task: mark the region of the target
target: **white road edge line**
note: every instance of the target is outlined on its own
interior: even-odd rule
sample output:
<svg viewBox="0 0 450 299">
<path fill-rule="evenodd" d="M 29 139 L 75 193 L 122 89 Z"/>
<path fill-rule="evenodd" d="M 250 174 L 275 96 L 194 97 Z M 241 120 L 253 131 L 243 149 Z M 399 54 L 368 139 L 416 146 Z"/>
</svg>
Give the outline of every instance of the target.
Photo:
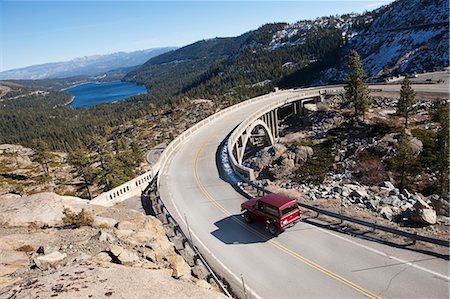
<svg viewBox="0 0 450 299">
<path fill-rule="evenodd" d="M 213 259 L 215 259 L 218 264 L 224 269 L 237 281 L 238 285 L 242 283 L 241 279 L 235 274 L 225 265 L 211 252 L 203 242 L 199 239 L 195 233 L 191 230 L 191 233 L 193 236 L 201 245 Z M 183 223 L 187 228 L 187 224 L 180 212 L 176 206 L 173 200 L 173 197 L 170 191 L 169 192 L 168 190 L 169 196 L 176 211 L 176 212 Z M 257 294 L 254 290 L 247 285 L 245 285 L 245 287 L 246 291 L 250 293 L 253 297 L 258 299 L 262 299 L 262 297 Z"/>
<path fill-rule="evenodd" d="M 343 240 L 352 244 L 373 252 L 377 254 L 388 258 L 410 266 L 423 271 L 439 277 L 445 280 L 450 281 L 450 277 L 444 275 L 433 271 L 410 262 L 401 259 L 390 255 L 378 250 L 359 243 L 355 241 L 351 240 L 322 228 L 314 227 L 317 229 L 323 232 Z"/>
</svg>

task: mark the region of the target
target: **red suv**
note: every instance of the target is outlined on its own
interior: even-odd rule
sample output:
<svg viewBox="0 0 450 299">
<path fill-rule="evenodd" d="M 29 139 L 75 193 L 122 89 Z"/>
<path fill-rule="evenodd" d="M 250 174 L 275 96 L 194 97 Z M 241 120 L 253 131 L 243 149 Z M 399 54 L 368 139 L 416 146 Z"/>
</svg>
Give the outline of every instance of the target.
<svg viewBox="0 0 450 299">
<path fill-rule="evenodd" d="M 292 226 L 300 220 L 300 210 L 296 200 L 274 193 L 261 197 L 255 198 L 241 204 L 242 215 L 247 223 L 251 223 L 253 220 L 267 223 L 266 227 L 272 235 L 277 235 L 282 232 L 288 227 Z"/>
</svg>

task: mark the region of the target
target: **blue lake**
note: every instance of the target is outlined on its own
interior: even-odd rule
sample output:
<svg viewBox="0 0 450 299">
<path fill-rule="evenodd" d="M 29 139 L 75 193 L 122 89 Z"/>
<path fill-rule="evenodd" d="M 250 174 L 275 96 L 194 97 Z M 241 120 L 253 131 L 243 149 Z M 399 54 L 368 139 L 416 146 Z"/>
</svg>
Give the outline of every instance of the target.
<svg viewBox="0 0 450 299">
<path fill-rule="evenodd" d="M 67 92 L 71 94 L 75 97 L 70 105 L 72 108 L 83 107 L 89 107 L 99 103 L 110 102 L 115 102 L 126 98 L 132 96 L 147 93 L 147 90 L 145 86 L 135 84 L 135 83 L 119 81 L 112 81 L 114 82 L 96 83 L 88 83 L 76 86 L 65 90 Z"/>
</svg>

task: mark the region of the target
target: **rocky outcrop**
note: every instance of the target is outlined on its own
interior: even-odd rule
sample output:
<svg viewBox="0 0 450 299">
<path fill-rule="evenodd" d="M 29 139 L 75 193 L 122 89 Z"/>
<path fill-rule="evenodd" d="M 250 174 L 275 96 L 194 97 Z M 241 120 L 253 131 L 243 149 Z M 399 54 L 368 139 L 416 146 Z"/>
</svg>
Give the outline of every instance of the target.
<svg viewBox="0 0 450 299">
<path fill-rule="evenodd" d="M 16 282 L 11 286 L 1 289 L 0 298 L 109 298 L 191 298 L 227 298 L 223 295 L 213 290 L 211 285 L 204 281 L 198 281 L 194 283 L 188 280 L 178 280 L 171 278 L 171 269 L 156 269 L 152 270 L 143 268 L 132 267 L 111 263 L 87 261 L 71 265 L 49 272 L 45 275 L 35 274 Z"/>
<path fill-rule="evenodd" d="M 284 188 L 295 188 L 311 200 L 324 199 L 332 199 L 342 203 L 343 208 L 352 206 L 359 209 L 377 213 L 382 217 L 390 221 L 403 222 L 414 222 L 419 226 L 436 224 L 437 220 L 437 214 L 434 207 L 441 207 L 438 203 L 447 202 L 436 195 L 425 198 L 421 195 L 417 193 L 412 194 L 405 189 L 402 192 L 390 182 L 386 181 L 383 187 L 370 187 L 362 185 L 352 184 L 342 184 L 338 182 L 331 182 L 322 184 L 317 186 L 306 184 L 281 184 L 280 186 Z"/>
<path fill-rule="evenodd" d="M 113 228 L 118 222 L 114 219 L 105 217 L 98 216 L 94 217 L 92 226 L 98 228 Z"/>
<path fill-rule="evenodd" d="M 46 255 L 36 256 L 38 257 L 34 258 L 34 262 L 39 269 L 43 270 L 47 270 L 51 268 L 55 268 L 59 267 L 64 266 L 67 255 L 66 253 L 61 253 L 58 251 L 56 251 Z"/>
<path fill-rule="evenodd" d="M 214 287 L 202 279 L 206 279 L 208 275 L 195 261 L 195 254 L 185 249 L 182 256 L 176 250 L 174 244 L 170 242 L 160 221 L 152 216 L 146 216 L 120 205 L 107 208 L 90 205 L 85 201 L 70 197 L 65 197 L 46 193 L 24 198 L 8 197 L 0 200 L 0 208 L 3 226 L 0 236 L 0 296 L 13 297 L 20 293 L 21 297 L 34 297 L 39 296 L 45 298 L 61 294 L 67 298 L 97 296 L 119 296 L 137 298 L 146 298 L 148 294 L 180 297 L 223 298 L 221 294 L 214 291 Z M 62 210 L 68 206 L 75 211 L 83 209 L 91 213 L 94 220 L 91 226 L 83 226 L 73 229 L 61 224 Z M 28 215 L 21 216 L 21 212 Z"/>
<path fill-rule="evenodd" d="M 292 173 L 295 168 L 295 161 L 286 157 L 287 158 L 283 158 L 280 164 L 276 164 L 271 167 L 270 170 L 275 179 L 281 179 Z"/>
<path fill-rule="evenodd" d="M 76 197 L 64 196 L 60 196 L 54 193 L 46 192 L 25 197 L 15 198 L 7 195 L 0 196 L 0 224 L 11 227 L 26 227 L 33 223 L 35 225 L 42 227 L 42 226 L 51 227 L 61 224 L 63 215 L 64 208 L 69 208 L 74 211 L 79 211 L 83 207 L 87 207 L 88 201 Z"/>
<path fill-rule="evenodd" d="M 419 197 L 414 205 L 415 210 L 412 217 L 413 220 L 419 223 L 427 225 L 431 225 L 436 223 L 437 219 L 436 211 L 434 211 L 432 207 L 426 203 L 423 199 L 420 198 Z"/>
</svg>

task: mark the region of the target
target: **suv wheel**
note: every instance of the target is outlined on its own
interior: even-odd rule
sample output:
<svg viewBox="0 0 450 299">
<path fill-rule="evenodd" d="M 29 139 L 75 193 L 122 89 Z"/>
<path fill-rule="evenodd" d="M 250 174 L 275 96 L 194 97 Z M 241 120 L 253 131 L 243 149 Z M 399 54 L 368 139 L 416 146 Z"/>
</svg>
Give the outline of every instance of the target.
<svg viewBox="0 0 450 299">
<path fill-rule="evenodd" d="M 274 223 L 270 223 L 268 226 L 268 229 L 271 234 L 275 236 L 279 235 L 278 234 L 278 229 Z"/>
<path fill-rule="evenodd" d="M 249 213 L 247 212 L 249 211 L 245 211 L 243 215 L 244 217 L 245 222 L 248 223 L 252 223 L 252 219 Z"/>
</svg>

